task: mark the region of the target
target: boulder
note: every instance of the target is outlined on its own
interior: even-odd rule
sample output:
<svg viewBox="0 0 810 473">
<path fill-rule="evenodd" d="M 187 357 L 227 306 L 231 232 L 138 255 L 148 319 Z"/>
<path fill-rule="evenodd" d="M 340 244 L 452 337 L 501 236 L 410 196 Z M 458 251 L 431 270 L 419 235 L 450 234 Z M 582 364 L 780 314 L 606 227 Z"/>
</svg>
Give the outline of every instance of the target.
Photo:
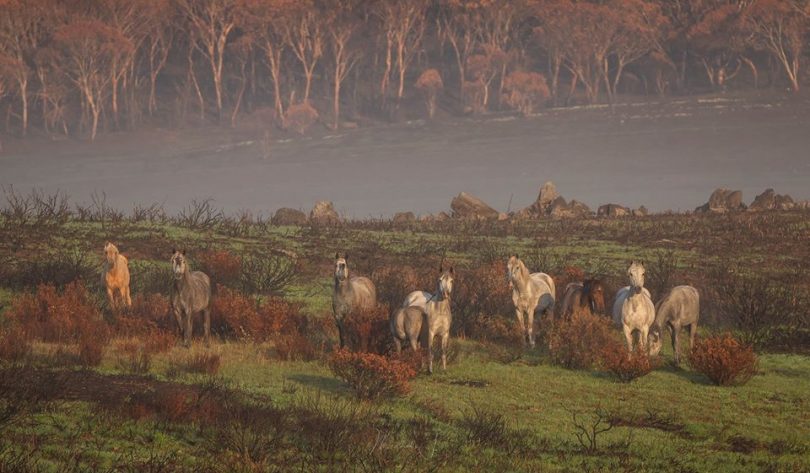
<svg viewBox="0 0 810 473">
<path fill-rule="evenodd" d="M 274 225 L 304 225 L 307 221 L 307 216 L 303 211 L 290 208 L 279 208 L 271 219 L 271 223 Z"/>
<path fill-rule="evenodd" d="M 439 222 L 443 222 L 449 220 L 450 220 L 451 216 L 447 213 L 443 211 L 435 215 L 434 220 Z"/>
<path fill-rule="evenodd" d="M 591 210 L 585 204 L 574 199 L 568 202 L 562 197 L 558 197 L 550 204 L 548 212 L 552 218 L 579 218 L 591 216 Z"/>
<path fill-rule="evenodd" d="M 416 221 L 416 218 L 413 212 L 399 212 L 394 215 L 393 220 L 394 223 L 407 223 Z"/>
<path fill-rule="evenodd" d="M 556 189 L 555 183 L 548 181 L 540 188 L 536 201 L 528 207 L 517 212 L 516 216 L 520 218 L 529 218 L 550 215 L 552 205 L 560 196 Z"/>
<path fill-rule="evenodd" d="M 765 190 L 762 194 L 758 195 L 751 204 L 748 210 L 754 211 L 775 210 L 789 210 L 797 206 L 791 196 L 776 194 L 772 188 L 770 188 Z"/>
<path fill-rule="evenodd" d="M 630 210 L 626 207 L 616 204 L 611 203 L 609 204 L 605 204 L 600 206 L 597 211 L 597 216 L 602 217 L 622 217 L 626 216 L 630 214 Z"/>
<path fill-rule="evenodd" d="M 497 219 L 500 213 L 478 198 L 465 192 L 462 192 L 451 201 L 451 208 L 453 213 L 453 217 L 464 219 Z"/>
<path fill-rule="evenodd" d="M 711 195 L 707 203 L 695 209 L 695 212 L 702 213 L 722 213 L 745 210 L 746 206 L 742 202 L 742 192 L 738 190 L 731 190 L 724 188 L 717 188 Z"/>
<path fill-rule="evenodd" d="M 333 203 L 330 201 L 318 201 L 310 212 L 310 219 L 312 223 L 324 225 L 336 224 L 340 222 L 340 218 L 334 207 Z"/>
<path fill-rule="evenodd" d="M 643 217 L 649 215 L 649 211 L 646 207 L 642 205 L 637 209 L 632 210 L 632 215 L 635 217 Z"/>
</svg>

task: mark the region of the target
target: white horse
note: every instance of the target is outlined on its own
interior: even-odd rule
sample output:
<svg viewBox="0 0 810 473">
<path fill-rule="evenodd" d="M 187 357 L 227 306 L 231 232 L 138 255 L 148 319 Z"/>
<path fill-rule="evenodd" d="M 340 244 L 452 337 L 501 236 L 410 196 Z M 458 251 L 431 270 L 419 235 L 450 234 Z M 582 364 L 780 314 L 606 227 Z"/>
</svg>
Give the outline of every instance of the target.
<svg viewBox="0 0 810 473">
<path fill-rule="evenodd" d="M 645 271 L 643 263 L 632 261 L 627 273 L 630 280 L 630 286 L 624 287 L 617 292 L 616 299 L 613 306 L 613 316 L 615 324 L 622 325 L 629 351 L 633 351 L 633 332 L 638 331 L 641 346 L 647 348 L 649 330 L 655 319 L 655 308 L 649 292 L 644 286 Z"/>
<path fill-rule="evenodd" d="M 681 330 L 685 327 L 689 326 L 690 342 L 690 350 L 694 345 L 700 309 L 699 294 L 696 288 L 686 285 L 673 287 L 656 306 L 656 313 L 655 320 L 649 334 L 650 342 L 650 355 L 657 355 L 662 347 L 664 327 L 669 329 L 671 333 L 671 338 L 674 354 L 674 360 L 676 367 L 680 360 L 680 351 L 678 339 Z"/>
<path fill-rule="evenodd" d="M 376 288 L 372 281 L 365 277 L 349 277 L 349 272 L 346 253 L 342 256 L 336 253 L 335 258 L 335 267 L 332 306 L 333 313 L 339 333 L 340 348 L 345 347 L 347 335 L 344 328 L 344 317 L 356 310 L 368 310 L 373 308 L 377 305 Z"/>
<path fill-rule="evenodd" d="M 507 277 L 509 285 L 512 290 L 512 299 L 514 304 L 517 321 L 524 335 L 524 340 L 527 339 L 532 348 L 536 344 L 533 332 L 534 316 L 536 311 L 542 314 L 553 312 L 556 291 L 553 279 L 543 272 L 531 273 L 517 255 L 513 255 L 507 261 Z M 526 317 L 526 322 L 524 325 L 524 313 Z"/>
<path fill-rule="evenodd" d="M 446 371 L 446 354 L 449 342 L 450 331 L 452 322 L 451 305 L 451 296 L 453 288 L 454 270 L 452 266 L 448 269 L 439 268 L 439 277 L 437 283 L 437 290 L 435 294 L 431 294 L 424 291 L 414 291 L 407 296 L 402 308 L 417 308 L 425 314 L 424 321 L 427 325 L 426 331 L 429 362 L 428 367 L 429 372 L 433 374 L 433 343 L 436 336 L 441 337 L 441 352 L 442 368 Z M 410 332 L 415 335 L 425 331 L 425 327 L 416 327 L 412 325 Z M 396 338 L 401 338 L 398 333 L 395 326 L 391 326 Z M 413 311 L 411 323 L 415 322 L 417 311 Z M 393 324 L 399 323 L 396 320 Z M 403 317 L 406 312 L 402 312 Z"/>
</svg>

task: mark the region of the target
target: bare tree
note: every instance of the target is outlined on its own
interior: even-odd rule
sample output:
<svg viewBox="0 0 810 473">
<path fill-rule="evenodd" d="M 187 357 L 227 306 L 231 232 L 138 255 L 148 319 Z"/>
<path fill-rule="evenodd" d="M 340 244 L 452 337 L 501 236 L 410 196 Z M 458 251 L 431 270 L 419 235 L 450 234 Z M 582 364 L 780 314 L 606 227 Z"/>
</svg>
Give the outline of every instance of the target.
<svg viewBox="0 0 810 473">
<path fill-rule="evenodd" d="M 794 92 L 798 92 L 800 88 L 799 77 L 800 63 L 810 22 L 807 15 L 809 6 L 807 2 L 783 0 L 756 0 L 745 12 L 743 19 L 746 28 L 751 34 L 752 43 L 757 47 L 766 50 L 776 58 L 782 66 L 790 82 L 791 88 Z"/>
<path fill-rule="evenodd" d="M 287 20 L 282 23 L 284 38 L 303 69 L 305 80 L 303 99 L 304 104 L 309 101 L 314 71 L 323 55 L 326 36 L 323 26 L 321 15 L 311 0 L 302 0 L 291 13 Z"/>
<path fill-rule="evenodd" d="M 359 19 L 354 15 L 352 6 L 341 7 L 333 4 L 325 27 L 327 33 L 332 69 L 333 101 L 333 129 L 338 129 L 340 124 L 340 104 L 341 86 L 349 72 L 357 62 L 360 57 L 361 52 L 356 43 L 356 34 L 360 27 Z"/>
<path fill-rule="evenodd" d="M 375 13 L 380 20 L 385 38 L 385 69 L 380 87 L 381 98 L 385 100 L 387 93 L 387 87 L 390 80 L 391 73 L 395 71 L 397 78 L 397 91 L 396 96 L 398 103 L 403 98 L 405 87 L 406 73 L 416 54 L 422 46 L 427 24 L 426 17 L 429 4 L 427 0 L 382 0 L 376 5 Z"/>
</svg>

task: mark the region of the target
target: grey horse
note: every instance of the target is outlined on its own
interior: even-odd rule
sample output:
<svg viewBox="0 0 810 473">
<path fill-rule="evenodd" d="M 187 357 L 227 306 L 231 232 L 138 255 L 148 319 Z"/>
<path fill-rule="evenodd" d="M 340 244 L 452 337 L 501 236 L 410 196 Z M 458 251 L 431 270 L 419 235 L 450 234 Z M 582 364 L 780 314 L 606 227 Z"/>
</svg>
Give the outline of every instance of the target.
<svg viewBox="0 0 810 473">
<path fill-rule="evenodd" d="M 173 250 L 171 261 L 174 278 L 171 297 L 171 306 L 180 330 L 184 337 L 184 346 L 189 347 L 191 343 L 193 315 L 202 311 L 204 321 L 205 345 L 209 346 L 211 319 L 210 315 L 211 285 L 209 276 L 199 271 L 191 271 L 185 256 L 185 251 Z"/>
<path fill-rule="evenodd" d="M 345 347 L 346 337 L 343 321 L 348 314 L 356 310 L 371 310 L 377 305 L 376 289 L 372 281 L 365 277 L 349 277 L 346 253 L 342 256 L 336 253 L 335 258 L 335 267 L 332 306 L 333 313 L 339 333 L 340 347 Z"/>
<path fill-rule="evenodd" d="M 398 307 L 393 313 L 390 320 L 391 329 L 397 353 L 401 353 L 402 343 L 408 342 L 411 348 L 415 351 L 419 349 L 422 341 L 427 337 L 427 314 L 426 309 L 418 306 Z"/>
<path fill-rule="evenodd" d="M 690 341 L 690 350 L 693 346 L 697 330 L 700 307 L 700 297 L 696 288 L 686 285 L 673 287 L 656 305 L 656 317 L 649 334 L 650 354 L 655 356 L 660 352 L 663 342 L 663 332 L 665 327 L 671 331 L 671 340 L 674 353 L 674 360 L 676 367 L 680 361 L 680 350 L 678 340 L 680 332 L 684 327 L 689 327 Z"/>
</svg>

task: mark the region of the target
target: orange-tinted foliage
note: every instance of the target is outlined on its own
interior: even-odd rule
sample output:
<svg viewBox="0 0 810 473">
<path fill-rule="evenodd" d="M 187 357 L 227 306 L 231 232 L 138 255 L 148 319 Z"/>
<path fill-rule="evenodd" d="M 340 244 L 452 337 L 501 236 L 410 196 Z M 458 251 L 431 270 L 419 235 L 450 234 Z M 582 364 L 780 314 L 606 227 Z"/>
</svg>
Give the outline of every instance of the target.
<svg viewBox="0 0 810 473">
<path fill-rule="evenodd" d="M 629 382 L 647 374 L 657 367 L 659 363 L 657 358 L 650 357 L 646 350 L 639 349 L 631 353 L 617 340 L 604 346 L 599 354 L 601 366 L 610 372 L 622 382 Z"/>
<path fill-rule="evenodd" d="M 232 287 L 239 281 L 242 268 L 242 263 L 241 258 L 224 249 L 217 251 L 209 251 L 203 252 L 196 257 L 200 270 L 211 276 L 212 280 L 219 284 Z"/>
<path fill-rule="evenodd" d="M 11 362 L 21 361 L 30 355 L 31 351 L 31 346 L 23 331 L 16 327 L 0 332 L 0 360 L 13 361 Z"/>
<path fill-rule="evenodd" d="M 519 111 L 526 116 L 530 115 L 536 106 L 548 98 L 550 94 L 544 75 L 536 72 L 514 71 L 505 78 L 504 87 L 506 94 L 506 100 L 509 105 Z"/>
<path fill-rule="evenodd" d="M 202 352 L 190 356 L 182 362 L 181 367 L 182 370 L 190 373 L 197 373 L 201 374 L 214 375 L 219 371 L 221 364 L 221 358 L 219 354 L 213 353 Z"/>
<path fill-rule="evenodd" d="M 590 368 L 598 362 L 600 353 L 603 348 L 611 344 L 615 344 L 609 321 L 604 317 L 579 312 L 574 314 L 568 319 L 555 320 L 551 322 L 548 334 L 548 347 L 552 362 L 566 368 L 575 369 L 585 369 Z"/>
<path fill-rule="evenodd" d="M 356 353 L 344 349 L 334 353 L 329 361 L 329 365 L 334 374 L 348 384 L 358 398 L 370 400 L 407 394 L 409 390 L 408 381 L 416 375 L 415 370 L 406 363 L 388 358 L 384 356 L 370 353 Z"/>
<path fill-rule="evenodd" d="M 317 120 L 319 115 L 316 109 L 307 102 L 292 105 L 288 108 L 285 119 L 287 129 L 292 130 L 300 134 L 304 134 Z"/>
<path fill-rule="evenodd" d="M 79 341 L 79 361 L 84 366 L 94 367 L 99 365 L 103 358 L 104 348 L 107 343 L 107 339 L 104 337 L 97 337 L 90 334 L 83 334 Z"/>
<path fill-rule="evenodd" d="M 389 310 L 387 306 L 379 305 L 371 309 L 365 310 L 356 310 L 347 315 L 343 320 L 345 341 L 348 347 L 354 351 L 384 354 L 390 352 L 391 338 L 389 319 Z"/>
<path fill-rule="evenodd" d="M 154 333 L 160 329 L 174 329 L 176 324 L 173 320 L 170 314 L 170 301 L 165 295 L 154 293 L 156 294 L 136 294 L 132 300 L 132 306 L 126 314 L 117 317 L 114 324 L 114 329 L 118 335 L 129 336 L 134 336 Z"/>
<path fill-rule="evenodd" d="M 751 346 L 743 344 L 730 334 L 725 334 L 697 340 L 689 356 L 690 366 L 695 370 L 705 375 L 714 383 L 721 386 L 745 384 L 757 371 L 757 358 Z"/>
<path fill-rule="evenodd" d="M 470 271 L 458 271 L 454 284 L 453 301 L 452 311 L 453 315 L 454 330 L 461 336 L 475 336 L 476 331 L 473 327 L 482 316 L 509 315 L 513 313 L 510 290 L 506 278 L 506 269 L 504 261 L 497 261 L 490 264 L 479 266 Z"/>
</svg>

